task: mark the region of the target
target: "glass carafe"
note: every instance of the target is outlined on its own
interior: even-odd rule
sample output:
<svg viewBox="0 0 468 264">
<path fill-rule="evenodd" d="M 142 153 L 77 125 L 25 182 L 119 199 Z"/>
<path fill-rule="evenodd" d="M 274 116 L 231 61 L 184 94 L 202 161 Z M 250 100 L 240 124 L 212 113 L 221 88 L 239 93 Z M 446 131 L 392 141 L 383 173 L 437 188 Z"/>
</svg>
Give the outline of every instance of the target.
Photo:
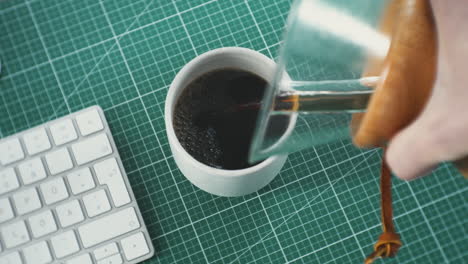
<svg viewBox="0 0 468 264">
<path fill-rule="evenodd" d="M 387 55 L 391 41 L 391 34 L 382 27 L 382 21 L 391 6 L 387 0 L 296 0 L 293 5 L 288 19 L 284 41 L 280 50 L 275 78 L 265 92 L 250 153 L 250 161 L 257 161 L 276 154 L 293 152 L 312 146 L 346 138 L 351 136 L 350 123 L 353 114 L 366 111 L 367 103 L 373 92 L 373 88 L 381 76 L 365 70 L 374 61 L 382 61 Z"/>
</svg>

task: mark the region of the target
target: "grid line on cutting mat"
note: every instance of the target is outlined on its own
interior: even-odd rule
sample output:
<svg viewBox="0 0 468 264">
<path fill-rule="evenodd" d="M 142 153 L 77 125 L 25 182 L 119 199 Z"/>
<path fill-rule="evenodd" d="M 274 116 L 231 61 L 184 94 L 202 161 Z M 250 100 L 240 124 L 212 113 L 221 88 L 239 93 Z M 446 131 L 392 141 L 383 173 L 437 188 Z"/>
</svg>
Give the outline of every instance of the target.
<svg viewBox="0 0 468 264">
<path fill-rule="evenodd" d="M 56 78 L 58 87 L 61 93 L 64 98 L 64 101 L 68 111 L 68 113 L 71 113 L 71 110 L 67 100 L 64 93 L 62 86 L 59 80 L 54 66 L 51 62 L 51 58 L 49 53 L 46 47 L 41 33 L 39 29 L 35 18 L 31 10 L 30 4 L 29 0 L 26 4 L 28 10 L 30 14 L 35 28 L 39 37 L 39 39 L 43 47 L 49 63 L 51 66 L 52 71 L 55 78 Z"/>
<path fill-rule="evenodd" d="M 118 48 L 124 60 L 127 69 L 129 73 L 132 80 L 132 82 L 134 86 L 137 91 L 138 95 L 143 106 L 145 108 L 144 101 L 141 99 L 141 95 L 138 89 L 138 88 L 131 71 L 126 61 L 125 57 L 118 39 L 117 38 L 112 25 L 109 19 L 105 9 L 102 3 L 103 2 L 100 2 L 102 10 L 103 10 L 105 16 L 113 35 Z M 192 225 L 193 230 L 195 233 L 197 240 L 200 245 L 200 247 L 205 258 L 207 261 L 205 254 L 198 237 L 197 232 L 194 227 L 193 224 L 192 220 L 190 219 L 190 215 L 188 215 L 190 221 Z M 182 203 L 184 207 L 185 211 L 187 211 L 186 206 L 182 198 Z M 151 127 L 155 135 L 156 135 L 156 131 L 153 126 L 152 124 Z M 145 109 L 145 113 L 148 119 L 150 118 L 148 113 Z M 158 138 L 156 136 L 156 140 L 157 140 L 159 145 L 161 145 Z M 177 191 L 178 191 L 180 196 L 182 195 L 177 187 Z M 165 156 L 166 162 L 167 164 L 167 160 Z M 171 174 L 173 178 L 175 176 Z M 154 208 L 154 204 L 152 203 L 152 204 Z M 180 19 L 180 13 L 178 16 L 179 16 Z"/>
<path fill-rule="evenodd" d="M 271 184 L 258 192 L 244 197 L 230 198 L 217 197 L 199 190 L 185 179 L 173 161 L 164 130 L 164 102 L 168 87 L 179 69 L 198 54 L 223 46 L 241 46 L 257 50 L 271 58 L 277 55 L 290 0 L 214 0 L 176 1 L 164 2 L 158 0 L 80 1 L 63 2 L 59 0 L 39 1 L 9 0 L 0 4 L 0 30 L 7 33 L 0 35 L 0 55 L 3 73 L 0 77 L 0 136 L 6 136 L 91 105 L 99 104 L 103 107 L 156 250 L 156 256 L 144 263 L 359 263 L 372 246 L 380 231 L 379 187 L 378 178 L 381 155 L 378 151 L 358 150 L 348 141 L 341 141 L 291 154 L 284 168 Z M 462 262 L 468 259 L 468 244 L 466 238 L 468 185 L 451 165 L 445 163 L 429 177 L 407 184 L 394 179 L 395 221 L 404 243 L 398 257 L 384 263 L 427 263 Z"/>
</svg>

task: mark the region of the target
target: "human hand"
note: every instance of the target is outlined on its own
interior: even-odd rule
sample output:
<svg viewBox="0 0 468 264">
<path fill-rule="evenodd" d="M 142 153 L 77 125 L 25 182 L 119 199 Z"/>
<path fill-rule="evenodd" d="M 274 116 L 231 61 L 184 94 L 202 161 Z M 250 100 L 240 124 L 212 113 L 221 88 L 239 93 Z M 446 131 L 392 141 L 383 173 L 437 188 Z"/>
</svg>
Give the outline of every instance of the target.
<svg viewBox="0 0 468 264">
<path fill-rule="evenodd" d="M 436 77 L 432 95 L 420 116 L 411 124 L 400 132 L 391 140 L 386 157 L 391 170 L 400 178 L 410 180 L 420 177 L 428 173 L 442 161 L 453 161 L 468 156 L 468 29 L 468 5 L 463 1 L 455 1 L 431 0 L 435 19 L 438 37 L 438 61 Z"/>
</svg>

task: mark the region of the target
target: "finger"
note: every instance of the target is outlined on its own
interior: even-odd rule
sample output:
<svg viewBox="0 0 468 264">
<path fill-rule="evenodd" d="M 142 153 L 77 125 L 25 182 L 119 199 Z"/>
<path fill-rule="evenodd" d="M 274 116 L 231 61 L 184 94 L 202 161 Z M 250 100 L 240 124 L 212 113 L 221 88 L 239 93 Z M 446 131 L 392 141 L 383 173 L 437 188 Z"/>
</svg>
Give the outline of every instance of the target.
<svg viewBox="0 0 468 264">
<path fill-rule="evenodd" d="M 417 121 L 403 130 L 392 139 L 389 145 L 386 155 L 386 159 L 389 166 L 393 173 L 398 177 L 405 180 L 412 180 L 423 176 L 427 174 L 438 165 L 439 162 L 435 154 L 437 148 L 430 136 L 429 130 Z"/>
</svg>

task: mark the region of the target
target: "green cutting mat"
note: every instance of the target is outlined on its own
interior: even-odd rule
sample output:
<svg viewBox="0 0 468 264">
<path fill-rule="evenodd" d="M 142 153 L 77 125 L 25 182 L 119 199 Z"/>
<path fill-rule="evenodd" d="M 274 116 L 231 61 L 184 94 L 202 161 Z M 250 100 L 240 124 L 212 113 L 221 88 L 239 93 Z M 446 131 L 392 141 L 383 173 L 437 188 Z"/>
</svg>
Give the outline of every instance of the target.
<svg viewBox="0 0 468 264">
<path fill-rule="evenodd" d="M 365 255 L 371 252 L 373 244 L 380 232 L 378 175 L 381 153 L 375 150 L 357 150 L 347 140 L 290 155 L 282 171 L 271 184 L 256 193 L 241 198 L 223 198 L 210 195 L 191 185 L 178 170 L 172 158 L 165 133 L 163 111 L 167 89 L 178 70 L 195 56 L 212 49 L 225 46 L 241 46 L 257 50 L 273 58 L 277 52 L 284 21 L 290 5 L 289 0 L 256 0 L 246 1 L 210 0 L 171 1 L 167 0 L 85 0 L 12 0 L 0 2 L 0 59 L 2 63 L 0 82 L 0 137 L 7 136 L 85 107 L 97 104 L 104 109 L 156 250 L 156 255 L 149 263 L 361 263 Z M 443 165 L 429 177 L 409 183 L 394 180 L 396 224 L 404 243 L 397 258 L 384 263 L 466 263 L 468 259 L 468 184 L 451 165 Z"/>
</svg>

